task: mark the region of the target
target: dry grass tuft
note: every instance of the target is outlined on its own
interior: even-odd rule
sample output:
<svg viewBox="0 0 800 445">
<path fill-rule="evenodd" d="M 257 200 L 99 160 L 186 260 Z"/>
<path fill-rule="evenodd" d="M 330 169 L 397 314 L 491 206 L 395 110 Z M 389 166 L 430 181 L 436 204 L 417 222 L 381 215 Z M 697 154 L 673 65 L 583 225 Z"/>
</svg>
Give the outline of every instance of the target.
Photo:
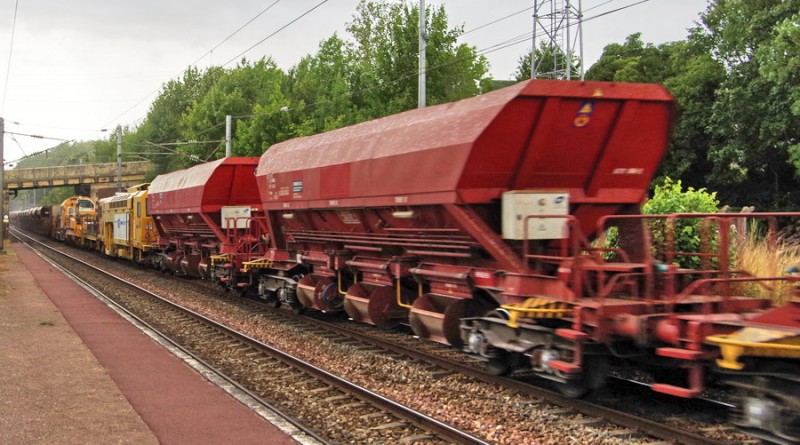
<svg viewBox="0 0 800 445">
<path fill-rule="evenodd" d="M 733 268 L 746 271 L 757 277 L 781 277 L 787 275 L 787 270 L 794 266 L 800 269 L 800 246 L 786 244 L 779 241 L 771 241 L 754 230 L 749 230 L 746 235 L 735 244 L 734 264 Z M 745 284 L 740 290 L 744 295 L 771 299 L 777 306 L 786 302 L 796 293 L 795 283 L 778 281 L 776 282 L 766 282 L 767 286 L 763 286 L 756 283 Z"/>
</svg>

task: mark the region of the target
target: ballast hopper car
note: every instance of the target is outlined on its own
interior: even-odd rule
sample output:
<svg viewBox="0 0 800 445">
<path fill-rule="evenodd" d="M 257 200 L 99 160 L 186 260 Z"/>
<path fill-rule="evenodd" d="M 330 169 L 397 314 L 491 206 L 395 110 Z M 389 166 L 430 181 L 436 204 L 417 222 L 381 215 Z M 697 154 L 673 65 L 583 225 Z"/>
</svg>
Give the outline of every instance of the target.
<svg viewBox="0 0 800 445">
<path fill-rule="evenodd" d="M 258 243 L 257 239 L 242 237 L 242 233 L 259 233 L 258 222 L 252 221 L 260 212 L 261 205 L 255 180 L 254 170 L 259 158 L 225 158 L 156 177 L 149 186 L 147 202 L 158 236 L 157 254 L 154 260 L 157 266 L 177 274 L 212 279 L 227 289 L 244 289 L 248 287 L 247 276 L 240 273 L 241 262 L 264 253 L 264 244 Z"/>
<path fill-rule="evenodd" d="M 532 251 L 545 255 L 565 247 L 565 221 L 584 238 L 592 238 L 599 217 L 620 213 L 636 213 L 666 147 L 672 114 L 672 99 L 663 88 L 653 85 L 535 80 L 453 103 L 414 110 L 318 135 L 295 139 L 272 146 L 262 157 L 257 170 L 258 184 L 272 230 L 273 248 L 268 254 L 275 265 L 284 262 L 287 269 L 300 260 L 309 271 L 299 282 L 298 297 L 306 307 L 324 310 L 345 310 L 353 319 L 386 327 L 408 320 L 417 335 L 456 345 L 462 344 L 460 320 L 538 294 L 556 294 L 568 299 L 574 295 L 564 281 L 547 274 L 559 268 L 538 272 L 530 259 Z M 526 217 L 535 214 L 561 215 L 532 221 Z"/>
</svg>

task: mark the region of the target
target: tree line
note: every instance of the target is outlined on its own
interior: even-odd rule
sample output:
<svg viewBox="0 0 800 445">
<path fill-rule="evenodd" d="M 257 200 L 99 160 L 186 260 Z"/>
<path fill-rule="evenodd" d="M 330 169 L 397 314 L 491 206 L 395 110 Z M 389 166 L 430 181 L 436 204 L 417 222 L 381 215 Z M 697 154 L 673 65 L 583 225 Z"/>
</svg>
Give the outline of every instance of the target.
<svg viewBox="0 0 800 445">
<path fill-rule="evenodd" d="M 762 211 L 800 211 L 800 31 L 800 0 L 712 0 L 701 14 L 696 25 L 685 40 L 658 45 L 644 44 L 638 34 L 630 35 L 624 43 L 607 45 L 601 58 L 585 73 L 588 80 L 662 83 L 676 99 L 678 116 L 670 149 L 660 169 L 660 176 L 681 180 L 684 185 L 716 191 L 719 201 L 735 207 L 753 206 Z"/>
<path fill-rule="evenodd" d="M 669 180 L 716 192 L 719 201 L 733 207 L 754 205 L 758 210 L 800 210 L 800 7 L 800 0 L 710 0 L 685 40 L 655 45 L 643 42 L 639 33 L 629 35 L 624 42 L 606 45 L 601 58 L 586 71 L 586 80 L 661 83 L 675 96 L 677 106 L 677 118 L 670 149 L 661 166 L 656 184 Z M 286 72 L 268 57 L 257 60 L 242 59 L 235 67 L 188 68 L 181 77 L 165 83 L 141 125 L 124 129 L 124 151 L 153 160 L 158 166 L 153 175 L 224 156 L 225 115 L 233 115 L 233 155 L 238 156 L 259 156 L 273 144 L 291 138 L 313 134 L 414 108 L 417 100 L 418 6 L 411 0 L 392 1 L 361 0 L 343 36 L 334 35 L 320 43 L 317 52 L 304 57 Z M 444 6 L 426 8 L 428 104 L 445 103 L 488 91 L 503 84 L 488 77 L 489 63 L 476 47 L 457 42 L 464 29 L 449 24 Z M 115 159 L 116 141 L 113 137 L 95 144 L 95 159 Z M 530 68 L 530 53 L 521 55 L 515 80 L 528 79 Z M 558 55 L 553 48 L 541 46 L 535 56 L 547 59 Z"/>
<path fill-rule="evenodd" d="M 418 34 L 419 8 L 406 1 L 394 2 L 362 0 L 346 28 L 347 36 L 334 35 L 321 42 L 316 53 L 305 56 L 288 71 L 281 70 L 268 56 L 257 60 L 242 59 L 235 67 L 188 68 L 180 78 L 167 82 L 151 106 L 145 120 L 135 128 L 126 128 L 123 145 L 153 159 L 159 165 L 155 174 L 180 168 L 195 162 L 224 157 L 225 115 L 233 115 L 233 156 L 259 156 L 273 144 L 291 138 L 319 133 L 413 108 L 417 105 Z M 449 102 L 486 92 L 492 88 L 488 62 L 474 47 L 457 42 L 463 29 L 449 26 L 445 8 L 427 7 L 428 104 Z M 110 144 L 98 150 L 112 152 L 114 147 Z M 189 142 L 173 146 L 176 141 Z"/>
</svg>

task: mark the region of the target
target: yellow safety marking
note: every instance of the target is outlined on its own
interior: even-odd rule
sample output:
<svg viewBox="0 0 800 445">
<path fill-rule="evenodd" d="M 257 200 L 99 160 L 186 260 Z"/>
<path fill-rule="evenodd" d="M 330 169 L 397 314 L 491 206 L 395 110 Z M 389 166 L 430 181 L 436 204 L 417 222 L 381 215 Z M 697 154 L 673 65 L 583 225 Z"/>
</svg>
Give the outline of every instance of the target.
<svg viewBox="0 0 800 445">
<path fill-rule="evenodd" d="M 753 327 L 745 327 L 730 336 L 741 342 L 761 343 L 784 339 L 785 339 L 797 336 L 799 334 L 783 330 L 766 329 Z"/>
<path fill-rule="evenodd" d="M 257 259 L 255 260 L 243 262 L 243 267 L 242 271 L 247 272 L 251 269 L 268 269 L 274 267 L 274 261 L 267 259 Z"/>
<path fill-rule="evenodd" d="M 233 255 L 231 254 L 221 254 L 219 255 L 211 255 L 210 260 L 211 260 L 211 264 L 214 265 L 220 264 L 228 262 L 232 259 Z"/>
<path fill-rule="evenodd" d="M 738 360 L 741 356 L 765 357 L 800 358 L 800 335 L 791 332 L 748 327 L 729 335 L 718 335 L 707 337 L 708 341 L 719 345 L 722 358 L 717 359 L 717 364 L 724 369 L 741 370 L 745 365 Z"/>
<path fill-rule="evenodd" d="M 541 298 L 528 298 L 519 305 L 502 305 L 501 308 L 509 311 L 509 319 L 506 325 L 512 328 L 519 327 L 518 321 L 519 317 L 523 315 L 528 318 L 560 318 L 572 313 L 572 309 L 568 308 L 567 303 Z"/>
</svg>

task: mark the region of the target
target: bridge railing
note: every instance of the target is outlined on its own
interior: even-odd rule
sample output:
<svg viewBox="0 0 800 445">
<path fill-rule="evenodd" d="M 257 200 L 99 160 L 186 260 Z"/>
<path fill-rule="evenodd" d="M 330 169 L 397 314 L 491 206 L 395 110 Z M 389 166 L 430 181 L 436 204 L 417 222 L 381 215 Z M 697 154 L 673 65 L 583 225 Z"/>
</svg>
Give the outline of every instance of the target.
<svg viewBox="0 0 800 445">
<path fill-rule="evenodd" d="M 102 164 L 89 164 L 9 170 L 5 171 L 5 186 L 8 190 L 55 186 L 117 182 L 118 168 L 116 163 L 104 163 Z M 148 161 L 135 161 L 133 162 L 123 162 L 122 167 L 122 174 L 123 180 L 129 180 L 135 178 L 144 179 L 145 175 L 154 166 Z"/>
</svg>

